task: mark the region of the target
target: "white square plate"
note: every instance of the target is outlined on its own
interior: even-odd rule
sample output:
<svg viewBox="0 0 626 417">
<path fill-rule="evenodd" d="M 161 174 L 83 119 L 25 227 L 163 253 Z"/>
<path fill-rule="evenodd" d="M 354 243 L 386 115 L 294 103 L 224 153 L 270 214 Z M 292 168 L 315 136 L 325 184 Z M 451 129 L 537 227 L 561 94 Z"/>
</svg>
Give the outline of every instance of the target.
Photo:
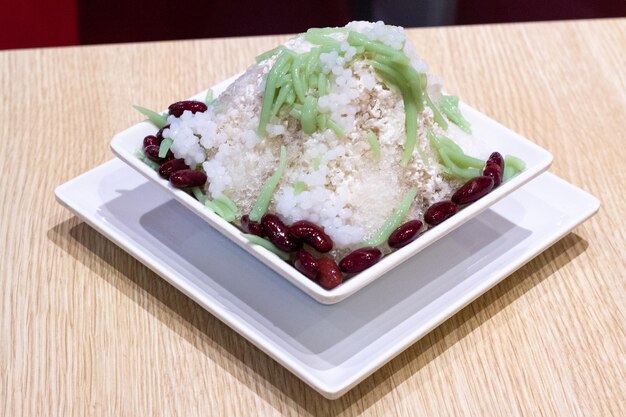
<svg viewBox="0 0 626 417">
<path fill-rule="evenodd" d="M 112 160 L 56 188 L 56 199 L 103 234 L 239 333 L 326 397 L 337 398 L 452 315 L 545 249 L 598 210 L 599 203 L 596 198 L 549 173 L 545 173 L 388 273 L 344 302 L 329 306 L 319 304 L 259 262 L 177 202 L 170 193 L 142 177 L 119 160 Z"/>
<path fill-rule="evenodd" d="M 475 136 L 484 139 L 490 148 L 503 154 L 512 154 L 524 160 L 527 166 L 526 170 L 478 201 L 472 204 L 441 224 L 418 237 L 414 242 L 386 256 L 378 263 L 348 280 L 332 290 L 326 290 L 309 279 L 274 254 L 263 248 L 253 244 L 243 237 L 239 229 L 216 215 L 184 191 L 174 188 L 154 171 L 136 157 L 137 150 L 141 149 L 143 138 L 156 132 L 155 126 L 146 121 L 138 124 L 116 135 L 111 142 L 111 148 L 115 154 L 133 168 L 168 191 L 173 197 L 238 245 L 246 250 L 303 291 L 321 303 L 332 304 L 341 301 L 372 282 L 388 271 L 410 258 L 423 249 L 481 212 L 503 197 L 549 168 L 553 156 L 545 150 L 470 107 L 461 103 L 462 112 L 470 122 Z M 215 95 L 219 94 L 237 77 L 234 77 L 221 83 L 213 88 Z M 192 98 L 202 100 L 207 92 L 202 92 Z"/>
</svg>

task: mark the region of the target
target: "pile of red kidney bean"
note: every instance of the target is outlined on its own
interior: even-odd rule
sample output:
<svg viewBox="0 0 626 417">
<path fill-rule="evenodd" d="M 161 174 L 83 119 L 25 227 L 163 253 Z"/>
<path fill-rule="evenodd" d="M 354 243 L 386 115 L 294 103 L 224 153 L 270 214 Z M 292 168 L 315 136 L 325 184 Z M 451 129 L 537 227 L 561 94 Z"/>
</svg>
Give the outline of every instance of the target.
<svg viewBox="0 0 626 417">
<path fill-rule="evenodd" d="M 143 150 L 146 157 L 159 165 L 158 171 L 160 176 L 169 180 L 172 185 L 178 188 L 186 188 L 203 185 L 207 182 L 207 177 L 205 173 L 191 168 L 185 164 L 184 159 L 180 158 L 176 159 L 170 150 L 164 158 L 159 158 L 159 151 L 160 145 L 163 139 L 163 131 L 170 126 L 166 125 L 157 132 L 156 135 L 149 135 L 144 138 L 143 143 Z M 194 113 L 199 112 L 203 112 L 207 110 L 206 104 L 198 101 L 189 100 L 174 103 L 168 107 L 168 113 L 179 118 L 186 109 Z"/>
<path fill-rule="evenodd" d="M 450 200 L 445 200 L 435 203 L 428 208 L 424 216 L 425 222 L 432 226 L 439 224 L 448 218 L 454 215 L 458 210 L 459 206 L 470 204 L 485 196 L 495 187 L 501 184 L 504 170 L 504 159 L 500 153 L 494 152 L 490 156 L 486 162 L 483 174 L 468 181 L 462 186 L 452 195 Z"/>
<path fill-rule="evenodd" d="M 322 255 L 332 251 L 333 241 L 322 228 L 311 222 L 304 220 L 298 221 L 288 226 L 275 214 L 268 213 L 263 216 L 259 222 L 251 221 L 248 215 L 242 216 L 240 220 L 242 231 L 268 239 L 280 250 L 290 253 L 293 266 L 300 272 L 324 288 L 329 290 L 341 284 L 345 276 L 361 272 L 375 264 L 382 258 L 382 253 L 378 248 L 370 247 L 359 248 L 345 256 L 337 263 L 332 257 Z M 454 193 L 449 200 L 440 201 L 431 205 L 424 214 L 424 222 L 432 227 L 437 225 L 456 214 L 460 207 L 474 202 L 486 195 L 495 187 L 501 184 L 504 168 L 504 160 L 501 154 L 493 152 L 487 161 L 482 175 L 469 180 Z M 164 159 L 158 156 L 160 143 L 163 139 L 163 132 L 169 125 L 158 131 L 156 135 L 149 135 L 144 138 L 143 145 L 145 156 L 160 165 L 159 174 L 174 186 L 180 188 L 185 188 L 204 185 L 208 179 L 204 172 L 192 169 L 184 163 L 184 159 L 176 159 L 170 150 Z M 411 220 L 404 223 L 391 233 L 387 241 L 389 248 L 398 249 L 407 245 L 416 239 L 422 230 L 424 224 L 419 220 Z M 196 101 L 180 101 L 169 106 L 169 114 L 179 117 L 186 109 L 193 113 L 206 111 L 207 107 L 204 103 Z M 317 257 L 303 245 L 306 244 L 322 257 Z"/>
<path fill-rule="evenodd" d="M 251 221 L 247 214 L 241 217 L 241 226 L 244 232 L 266 238 L 281 250 L 292 254 L 291 261 L 297 270 L 326 289 L 334 288 L 343 282 L 345 275 L 356 274 L 376 264 L 382 257 L 382 253 L 378 248 L 364 247 L 351 252 L 338 262 L 328 256 L 322 255 L 331 251 L 333 247 L 332 239 L 318 226 L 306 220 L 299 221 L 287 226 L 277 215 L 267 213 L 257 222 Z M 441 201 L 433 204 L 426 210 L 423 221 L 432 227 L 455 215 L 460 207 L 474 202 L 486 195 L 496 186 L 501 183 L 504 169 L 504 159 L 499 153 L 493 152 L 487 161 L 482 175 L 469 180 L 452 195 L 450 200 Z M 417 238 L 424 225 L 421 220 L 409 220 L 392 232 L 387 241 L 389 248 L 398 249 L 407 245 Z M 313 253 L 322 254 L 318 259 Z M 306 244 L 315 251 L 307 250 Z"/>
<path fill-rule="evenodd" d="M 343 282 L 344 273 L 358 273 L 368 268 L 380 260 L 382 253 L 378 248 L 361 248 L 345 256 L 338 264 L 330 257 L 323 257 L 317 258 L 305 248 L 304 244 L 310 246 L 316 253 L 323 254 L 330 252 L 333 247 L 333 241 L 320 227 L 313 223 L 305 220 L 298 221 L 288 226 L 275 214 L 268 213 L 263 216 L 259 222 L 251 221 L 247 214 L 241 217 L 241 226 L 244 232 L 266 238 L 274 244 L 278 249 L 292 254 L 292 261 L 295 268 L 309 278 L 313 280 L 326 289 L 332 289 Z"/>
</svg>

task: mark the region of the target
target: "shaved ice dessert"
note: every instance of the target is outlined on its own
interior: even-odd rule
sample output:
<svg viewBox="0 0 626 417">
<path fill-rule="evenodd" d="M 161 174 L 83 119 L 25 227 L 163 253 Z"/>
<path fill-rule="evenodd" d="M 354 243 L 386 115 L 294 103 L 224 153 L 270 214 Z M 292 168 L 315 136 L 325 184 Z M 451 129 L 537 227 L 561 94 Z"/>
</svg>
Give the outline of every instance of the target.
<svg viewBox="0 0 626 417">
<path fill-rule="evenodd" d="M 140 156 L 174 186 L 186 190 L 217 215 L 239 227 L 247 238 L 273 252 L 328 290 L 380 260 L 385 255 L 412 242 L 429 227 L 433 227 L 449 218 L 465 205 L 472 203 L 524 168 L 523 162 L 511 156 L 503 157 L 471 134 L 471 126 L 459 110 L 457 97 L 442 94 L 442 81 L 432 74 L 401 27 L 367 22 L 352 22 L 342 28 L 312 29 L 257 57 L 257 61 L 213 101 L 210 91 L 205 101 L 183 101 L 172 104 L 167 114 L 158 114 L 137 106 L 160 130 L 146 138 Z"/>
</svg>

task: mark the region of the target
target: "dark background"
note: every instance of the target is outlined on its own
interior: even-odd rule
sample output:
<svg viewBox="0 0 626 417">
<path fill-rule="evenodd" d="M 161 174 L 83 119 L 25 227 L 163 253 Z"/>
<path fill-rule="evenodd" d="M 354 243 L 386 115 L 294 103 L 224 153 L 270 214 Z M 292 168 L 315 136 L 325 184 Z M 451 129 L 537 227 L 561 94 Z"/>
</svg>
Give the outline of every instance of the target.
<svg viewBox="0 0 626 417">
<path fill-rule="evenodd" d="M 335 0 L 300 1 L 278 0 L 271 1 L 229 0 L 213 1 L 203 0 L 169 1 L 163 0 L 0 0 L 0 49 L 125 42 L 271 34 L 302 32 L 310 27 L 343 25 L 351 20 L 379 20 L 408 27 L 551 20 L 626 16 L 626 0 L 393 0 Z"/>
</svg>

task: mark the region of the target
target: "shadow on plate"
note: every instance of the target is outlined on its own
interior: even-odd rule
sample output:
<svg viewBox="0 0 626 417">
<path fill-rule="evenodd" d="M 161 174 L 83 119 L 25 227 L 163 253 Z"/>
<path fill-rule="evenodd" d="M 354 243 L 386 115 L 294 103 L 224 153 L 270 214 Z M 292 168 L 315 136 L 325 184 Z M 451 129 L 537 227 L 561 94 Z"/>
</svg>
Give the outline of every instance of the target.
<svg viewBox="0 0 626 417">
<path fill-rule="evenodd" d="M 114 278 L 114 274 L 105 274 L 101 276 L 196 347 L 199 351 L 209 354 L 214 348 L 222 353 L 221 358 L 245 372 L 234 372 L 222 363 L 215 361 L 221 366 L 272 404 L 283 403 L 285 396 L 312 414 L 334 416 L 340 414 L 351 407 L 355 413 L 364 410 L 394 389 L 401 382 L 412 373 L 416 372 L 528 291 L 585 251 L 589 244 L 574 233 L 570 233 L 527 264 L 439 326 L 337 400 L 328 400 L 322 396 L 193 301 L 89 226 L 75 217 L 49 229 L 48 238 L 81 262 L 85 262 L 84 251 L 96 257 L 116 270 L 123 279 Z M 261 387 L 254 383 L 254 378 L 239 378 L 249 372 L 253 372 L 271 384 Z M 401 371 L 410 365 L 411 373 Z"/>
<path fill-rule="evenodd" d="M 434 299 L 445 294 L 470 274 L 483 268 L 490 258 L 515 249 L 515 245 L 530 235 L 530 231 L 514 225 L 517 218 L 524 216 L 523 206 L 514 204 L 509 209 L 511 222 L 490 209 L 338 305 L 326 306 L 319 304 L 172 200 L 145 202 L 145 196 L 155 185 L 146 184 L 131 190 L 119 190 L 120 196 L 101 207 L 100 213 L 109 223 L 125 232 L 139 234 L 147 246 L 165 254 L 200 289 L 219 296 L 224 305 L 238 309 L 237 313 L 255 321 L 261 329 L 306 356 L 320 356 L 319 369 L 329 369 L 359 353 L 346 341 L 357 336 L 360 346 L 375 342 L 390 320 L 399 323 Z M 244 371 L 235 377 L 251 371 L 271 383 L 249 387 L 263 396 L 288 397 L 312 413 L 335 415 L 350 407 L 367 407 L 398 384 L 399 371 L 408 365 L 415 372 L 527 291 L 584 251 L 588 244 L 574 233 L 568 235 L 402 353 L 338 400 L 328 401 L 205 310 L 79 219 L 73 218 L 50 229 L 47 235 L 50 239 L 194 345 L 200 351 L 208 355 L 215 349 L 223 353 L 221 357 Z M 102 265 L 117 270 L 117 274 L 102 274 Z M 254 379 L 242 379 L 243 384 L 254 385 Z"/>
<path fill-rule="evenodd" d="M 530 235 L 529 231 L 517 226 L 493 211 L 488 210 L 402 264 L 348 299 L 331 306 L 319 304 L 172 199 L 145 212 L 140 203 L 153 185 L 147 184 L 125 192 L 100 208 L 100 214 L 113 226 L 122 230 L 161 256 L 166 256 L 176 273 L 195 285 L 199 291 L 216 298 L 232 312 L 252 322 L 275 342 L 283 347 L 321 371 L 332 369 L 359 355 L 362 347 L 372 345 L 392 327 L 402 322 L 453 290 L 473 273 L 482 269 L 494 258 L 515 250 L 517 245 Z M 510 211 L 524 211 L 520 205 Z M 135 230 L 138 223 L 142 226 L 140 231 Z"/>
</svg>

